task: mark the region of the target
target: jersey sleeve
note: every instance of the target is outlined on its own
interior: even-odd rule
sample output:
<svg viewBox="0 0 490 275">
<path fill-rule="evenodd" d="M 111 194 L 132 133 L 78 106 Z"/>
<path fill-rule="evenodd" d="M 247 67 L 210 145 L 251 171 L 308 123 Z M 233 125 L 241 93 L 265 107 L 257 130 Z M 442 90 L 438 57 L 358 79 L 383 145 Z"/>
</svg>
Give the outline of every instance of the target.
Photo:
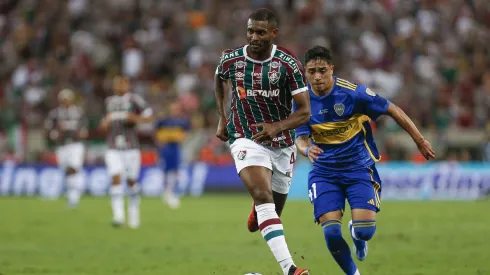
<svg viewBox="0 0 490 275">
<path fill-rule="evenodd" d="M 288 63 L 290 65 L 286 66 L 287 70 L 287 82 L 291 91 L 291 95 L 295 95 L 308 90 L 307 85 L 307 83 L 304 72 L 304 69 L 300 61 L 295 57 L 294 58 L 294 62 L 292 65 Z"/>
<path fill-rule="evenodd" d="M 230 64 L 226 64 L 225 60 L 225 56 L 226 54 L 231 52 L 233 50 L 229 49 L 224 51 L 223 51 L 221 56 L 220 59 L 218 66 L 217 66 L 215 74 L 219 76 L 222 80 L 227 80 L 230 78 L 229 69 Z"/>
<path fill-rule="evenodd" d="M 149 105 L 141 96 L 137 95 L 133 95 L 134 103 L 136 107 L 136 112 L 142 116 L 144 117 L 148 117 L 152 115 L 153 113 L 152 109 Z"/>
<path fill-rule="evenodd" d="M 310 126 L 309 128 L 309 123 L 306 123 L 296 128 L 295 131 L 296 132 L 295 135 L 296 138 L 300 136 L 305 135 L 309 136 L 311 135 Z M 294 113 L 297 109 L 297 107 L 295 103 L 293 101 L 293 111 Z"/>
<path fill-rule="evenodd" d="M 388 109 L 389 105 L 389 101 L 379 95 L 375 93 L 370 89 L 364 85 L 358 85 L 356 92 L 357 97 L 356 100 L 356 106 L 360 112 L 368 116 L 373 120 L 376 120 L 379 116 L 384 114 Z"/>
</svg>

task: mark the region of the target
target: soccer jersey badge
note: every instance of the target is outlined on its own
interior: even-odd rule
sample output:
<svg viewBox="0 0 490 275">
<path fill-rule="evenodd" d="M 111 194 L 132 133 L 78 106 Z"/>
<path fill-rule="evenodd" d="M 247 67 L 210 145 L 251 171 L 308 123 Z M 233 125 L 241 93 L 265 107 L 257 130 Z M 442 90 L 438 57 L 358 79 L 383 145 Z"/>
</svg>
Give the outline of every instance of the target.
<svg viewBox="0 0 490 275">
<path fill-rule="evenodd" d="M 246 150 L 242 150 L 238 152 L 237 157 L 239 160 L 244 160 L 246 156 L 247 152 Z"/>
<path fill-rule="evenodd" d="M 334 105 L 334 110 L 337 115 L 342 116 L 344 112 L 345 107 L 344 104 L 340 103 L 338 103 Z"/>
<path fill-rule="evenodd" d="M 279 81 L 280 77 L 280 72 L 274 71 L 272 71 L 268 73 L 269 80 L 270 84 L 273 84 L 274 85 Z"/>
</svg>

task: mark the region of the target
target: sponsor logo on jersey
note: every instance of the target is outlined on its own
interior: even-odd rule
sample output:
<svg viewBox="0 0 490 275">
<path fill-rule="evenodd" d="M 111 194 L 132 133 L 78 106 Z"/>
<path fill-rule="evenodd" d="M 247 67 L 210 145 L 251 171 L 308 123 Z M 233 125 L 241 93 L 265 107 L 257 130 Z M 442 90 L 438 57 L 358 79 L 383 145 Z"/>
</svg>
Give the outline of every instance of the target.
<svg viewBox="0 0 490 275">
<path fill-rule="evenodd" d="M 235 64 L 236 68 L 240 68 L 240 69 L 245 67 L 245 62 L 243 61 L 239 61 L 235 62 Z"/>
<path fill-rule="evenodd" d="M 245 74 L 241 72 L 238 72 L 235 74 L 236 80 L 243 80 L 245 76 Z"/>
<path fill-rule="evenodd" d="M 320 114 L 326 114 L 328 111 L 328 109 L 323 109 L 318 112 Z"/>
<path fill-rule="evenodd" d="M 345 108 L 344 104 L 340 103 L 338 103 L 334 105 L 334 110 L 337 115 L 342 116 L 344 112 Z"/>
<path fill-rule="evenodd" d="M 286 136 L 284 135 L 280 135 L 282 136 L 275 137 L 271 140 L 274 142 L 278 142 L 286 139 Z"/>
<path fill-rule="evenodd" d="M 240 99 L 242 99 L 246 98 L 247 94 L 244 88 L 242 87 L 237 87 L 237 92 L 238 94 Z"/>
<path fill-rule="evenodd" d="M 279 68 L 281 65 L 281 63 L 276 61 L 272 61 L 274 62 L 271 62 L 271 67 L 275 69 Z"/>
<path fill-rule="evenodd" d="M 273 84 L 274 85 L 279 81 L 280 77 L 280 72 L 274 71 L 272 71 L 268 73 L 269 80 L 270 84 Z"/>
<path fill-rule="evenodd" d="M 279 96 L 280 89 L 270 90 L 253 90 L 249 89 L 247 90 L 246 91 L 246 95 L 249 96 L 254 96 L 271 97 L 275 97 Z"/>
<path fill-rule="evenodd" d="M 254 77 L 261 78 L 262 77 L 262 73 L 253 73 L 253 77 L 256 78 Z"/>
</svg>

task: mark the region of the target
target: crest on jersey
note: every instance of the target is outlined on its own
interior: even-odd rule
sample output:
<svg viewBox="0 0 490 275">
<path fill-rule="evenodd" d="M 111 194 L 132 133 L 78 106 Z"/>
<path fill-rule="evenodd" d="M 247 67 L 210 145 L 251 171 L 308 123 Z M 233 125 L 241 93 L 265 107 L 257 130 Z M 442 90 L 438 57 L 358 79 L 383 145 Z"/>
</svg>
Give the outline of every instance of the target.
<svg viewBox="0 0 490 275">
<path fill-rule="evenodd" d="M 376 96 L 376 93 L 371 90 L 372 89 L 367 88 L 366 91 L 367 94 L 371 96 Z"/>
<path fill-rule="evenodd" d="M 269 80 L 270 84 L 273 84 L 274 85 L 279 81 L 280 77 L 280 72 L 276 71 L 272 71 L 268 73 Z"/>
<path fill-rule="evenodd" d="M 237 68 L 239 68 L 240 69 L 245 67 L 245 62 L 243 61 L 239 61 L 235 62 L 236 69 Z"/>
<path fill-rule="evenodd" d="M 338 103 L 334 105 L 334 110 L 337 115 L 342 116 L 344 112 L 345 108 L 344 104 L 340 103 Z"/>
<path fill-rule="evenodd" d="M 246 156 L 247 152 L 246 150 L 242 150 L 240 151 L 239 151 L 237 155 L 237 159 L 242 160 L 244 160 Z"/>
<path fill-rule="evenodd" d="M 271 63 L 271 67 L 275 69 L 279 68 L 281 65 L 281 63 L 276 61 L 272 61 Z"/>
</svg>

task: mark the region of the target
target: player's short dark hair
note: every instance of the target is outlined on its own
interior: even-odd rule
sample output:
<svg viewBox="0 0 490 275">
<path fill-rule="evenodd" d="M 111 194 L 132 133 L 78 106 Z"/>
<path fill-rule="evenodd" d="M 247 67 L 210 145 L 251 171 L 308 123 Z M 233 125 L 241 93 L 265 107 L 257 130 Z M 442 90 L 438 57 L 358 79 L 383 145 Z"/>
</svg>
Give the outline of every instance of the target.
<svg viewBox="0 0 490 275">
<path fill-rule="evenodd" d="M 322 46 L 315 46 L 307 51 L 304 56 L 305 62 L 305 66 L 309 61 L 314 60 L 322 60 L 326 61 L 329 65 L 332 65 L 332 56 L 330 50 Z"/>
<path fill-rule="evenodd" d="M 274 13 L 270 10 L 265 8 L 261 8 L 256 10 L 249 16 L 249 20 L 250 19 L 257 21 L 266 21 L 270 24 L 272 24 L 276 26 L 277 27 L 279 23 L 278 19 L 277 18 Z"/>
</svg>

